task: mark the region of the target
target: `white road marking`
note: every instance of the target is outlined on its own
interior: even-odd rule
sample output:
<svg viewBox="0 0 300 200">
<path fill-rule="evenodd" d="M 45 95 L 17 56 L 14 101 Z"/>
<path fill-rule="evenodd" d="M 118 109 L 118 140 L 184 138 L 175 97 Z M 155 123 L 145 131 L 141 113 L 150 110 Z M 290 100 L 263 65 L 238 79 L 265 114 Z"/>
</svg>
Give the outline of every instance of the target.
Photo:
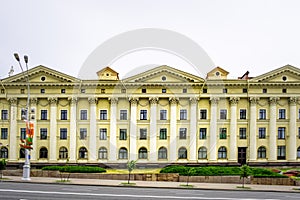
<svg viewBox="0 0 300 200">
<path fill-rule="evenodd" d="M 103 194 L 85 193 L 65 192 L 45 191 L 38 191 L 20 190 L 0 189 L 0 192 L 7 192 L 22 193 L 26 193 L 45 194 L 51 194 L 68 195 L 87 196 L 98 196 L 117 197 L 122 197 L 141 198 L 145 198 L 164 199 L 206 199 L 225 200 L 279 200 L 277 199 L 259 199 L 245 198 L 247 199 L 241 198 L 237 198 L 209 197 L 188 197 L 168 196 L 163 196 L 143 195 L 135 195 L 119 194 L 121 195 L 115 194 Z"/>
</svg>

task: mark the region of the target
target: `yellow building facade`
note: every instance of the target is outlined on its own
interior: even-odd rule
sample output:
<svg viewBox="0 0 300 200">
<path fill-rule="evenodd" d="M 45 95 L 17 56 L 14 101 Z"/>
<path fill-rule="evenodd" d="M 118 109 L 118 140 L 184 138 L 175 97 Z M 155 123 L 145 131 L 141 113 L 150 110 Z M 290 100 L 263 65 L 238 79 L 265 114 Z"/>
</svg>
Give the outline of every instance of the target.
<svg viewBox="0 0 300 200">
<path fill-rule="evenodd" d="M 139 74 L 120 80 L 117 72 L 108 67 L 97 72 L 98 80 L 82 80 L 43 66 L 34 67 L 28 71 L 30 88 L 30 103 L 29 116 L 34 125 L 33 149 L 29 154 L 32 165 L 43 165 L 51 163 L 79 163 L 120 166 L 130 160 L 137 160 L 140 165 L 154 166 L 175 163 L 202 164 L 231 164 L 248 163 L 254 165 L 300 165 L 300 69 L 287 65 L 256 77 L 248 77 L 248 72 L 237 79 L 227 79 L 228 72 L 220 67 L 214 69 L 204 78 L 167 66 L 160 66 Z M 25 123 L 23 118 L 28 96 L 26 75 L 20 73 L 1 80 L 0 108 L 1 112 L 0 124 L 1 128 L 0 146 L 1 150 L 0 157 L 7 159 L 10 164 L 24 164 L 24 149 L 20 148 L 20 140 L 25 138 L 26 132 Z"/>
</svg>

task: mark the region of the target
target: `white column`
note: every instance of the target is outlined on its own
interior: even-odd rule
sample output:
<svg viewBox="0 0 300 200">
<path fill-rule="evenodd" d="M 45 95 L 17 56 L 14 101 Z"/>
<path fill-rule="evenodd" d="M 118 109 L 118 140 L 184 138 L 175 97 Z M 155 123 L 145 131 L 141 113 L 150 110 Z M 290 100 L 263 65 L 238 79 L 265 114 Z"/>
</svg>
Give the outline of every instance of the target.
<svg viewBox="0 0 300 200">
<path fill-rule="evenodd" d="M 152 97 L 150 98 L 149 98 L 151 106 L 150 109 L 150 152 L 149 157 L 150 162 L 154 162 L 157 161 L 157 151 L 156 147 L 157 125 L 157 106 L 158 98 L 156 97 Z"/>
<path fill-rule="evenodd" d="M 171 104 L 170 121 L 170 149 L 169 147 L 170 162 L 175 162 L 177 159 L 177 139 L 176 135 L 177 131 L 177 108 L 178 98 L 172 97 L 169 100 Z"/>
<path fill-rule="evenodd" d="M 77 97 L 71 97 L 68 99 L 70 102 L 70 127 L 69 142 L 70 140 L 69 147 L 69 161 L 72 163 L 76 162 L 76 154 L 77 150 L 76 146 L 77 136 L 77 101 L 78 101 Z"/>
<path fill-rule="evenodd" d="M 231 97 L 230 100 L 230 135 L 229 142 L 230 140 L 229 155 L 229 161 L 232 162 L 237 162 L 237 104 L 239 100 L 239 98 L 237 97 Z"/>
<path fill-rule="evenodd" d="M 279 99 L 279 97 L 270 97 L 270 113 L 269 130 L 269 153 L 268 160 L 271 161 L 276 161 L 277 159 L 277 138 L 276 123 L 277 117 L 276 106 L 277 102 Z"/>
<path fill-rule="evenodd" d="M 97 117 L 96 105 L 98 101 L 96 97 L 89 97 L 88 100 L 90 104 L 90 122 L 89 139 L 88 157 L 89 161 L 94 162 L 96 161 L 97 155 L 96 145 L 97 141 L 97 132 L 96 115 Z"/>
<path fill-rule="evenodd" d="M 57 98 L 55 97 L 49 97 L 48 99 L 50 103 L 50 135 L 49 139 L 50 143 L 49 155 L 50 161 L 55 162 L 57 161 Z"/>
<path fill-rule="evenodd" d="M 298 97 L 291 97 L 289 101 L 290 105 L 290 114 L 289 121 L 290 119 L 289 125 L 289 129 L 287 139 L 287 148 L 288 146 L 287 153 L 287 160 L 290 161 L 296 161 L 296 160 L 297 154 L 296 156 L 297 148 L 297 144 L 296 146 L 297 140 L 297 133 L 296 135 L 297 130 L 296 125 L 297 119 L 296 104 L 298 99 L 296 98 Z"/>
<path fill-rule="evenodd" d="M 257 147 L 256 143 L 257 133 L 257 127 L 256 123 L 257 117 L 257 109 L 256 105 L 259 100 L 259 98 L 257 97 L 250 97 L 250 131 L 249 129 L 250 133 L 249 145 L 250 147 L 250 162 L 253 162 L 257 160 Z"/>
<path fill-rule="evenodd" d="M 219 98 L 217 97 L 211 97 L 210 99 L 211 107 L 211 111 L 210 128 L 209 143 L 208 154 L 208 158 L 210 162 L 216 162 L 217 158 L 217 109 Z"/>
<path fill-rule="evenodd" d="M 190 141 L 189 160 L 190 162 L 194 162 L 196 161 L 197 149 L 197 112 L 197 106 L 199 98 L 195 97 L 191 97 L 193 98 L 190 98 L 190 130 Z"/>
<path fill-rule="evenodd" d="M 137 120 L 137 108 L 138 98 L 131 97 L 129 100 L 131 104 L 130 115 L 130 135 L 129 139 L 130 144 L 129 148 L 129 159 L 132 160 L 136 160 L 137 158 L 137 152 L 136 148 L 137 138 L 137 128 L 136 124 Z"/>
<path fill-rule="evenodd" d="M 10 122 L 9 139 L 9 161 L 16 161 L 17 159 L 17 151 L 18 153 L 17 142 L 20 140 L 17 140 L 17 102 L 17 98 L 9 98 L 8 100 L 10 104 Z"/>
<path fill-rule="evenodd" d="M 37 98 L 31 98 L 30 101 L 30 106 L 31 110 L 34 110 L 35 114 L 34 112 L 34 116 L 33 118 L 33 113 L 32 113 L 30 121 L 33 122 L 34 126 L 33 142 L 32 146 L 33 148 L 34 149 L 29 152 L 31 152 L 30 159 L 33 161 L 37 160 L 38 151 L 37 146 L 37 124 L 36 120 L 37 106 L 38 101 Z"/>
<path fill-rule="evenodd" d="M 108 159 L 113 162 L 115 162 L 117 159 L 117 139 L 116 141 L 117 135 L 117 108 L 118 98 L 114 98 L 109 98 L 111 104 L 110 111 L 110 134 L 109 141 L 110 139 L 109 154 Z"/>
</svg>

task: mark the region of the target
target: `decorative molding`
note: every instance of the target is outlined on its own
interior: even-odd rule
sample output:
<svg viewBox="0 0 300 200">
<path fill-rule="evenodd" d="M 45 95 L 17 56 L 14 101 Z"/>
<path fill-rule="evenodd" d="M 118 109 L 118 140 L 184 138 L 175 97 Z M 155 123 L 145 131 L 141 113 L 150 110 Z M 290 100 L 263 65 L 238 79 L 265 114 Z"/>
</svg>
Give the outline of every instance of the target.
<svg viewBox="0 0 300 200">
<path fill-rule="evenodd" d="M 96 97 L 89 97 L 88 100 L 89 103 L 92 104 L 97 104 L 98 102 L 98 98 Z"/>
<path fill-rule="evenodd" d="M 8 100 L 11 106 L 17 106 L 18 99 L 14 97 L 10 97 L 12 98 L 8 98 Z"/>
<path fill-rule="evenodd" d="M 153 104 L 157 104 L 159 99 L 158 97 L 150 97 L 149 99 L 151 106 Z"/>
<path fill-rule="evenodd" d="M 276 105 L 277 103 L 280 99 L 279 97 L 270 97 L 269 101 L 270 105 Z"/>
<path fill-rule="evenodd" d="M 231 105 L 237 105 L 239 100 L 241 99 L 238 97 L 230 97 L 230 99 L 229 100 Z"/>
<path fill-rule="evenodd" d="M 199 98 L 197 97 L 192 97 L 188 100 L 190 100 L 191 104 L 197 104 L 199 100 Z"/>
<path fill-rule="evenodd" d="M 289 101 L 290 105 L 296 105 L 296 104 L 298 101 L 298 97 L 290 97 Z"/>
<path fill-rule="evenodd" d="M 30 99 L 30 104 L 36 106 L 38 102 L 38 99 L 35 97 L 31 98 Z"/>
<path fill-rule="evenodd" d="M 139 100 L 139 98 L 135 97 L 130 97 L 129 100 L 132 106 L 133 105 L 137 105 L 137 104 Z"/>
<path fill-rule="evenodd" d="M 71 105 L 73 105 L 77 104 L 78 100 L 78 98 L 76 97 L 69 97 L 68 100 L 69 100 Z"/>
<path fill-rule="evenodd" d="M 210 97 L 210 103 L 213 105 L 217 105 L 220 99 L 219 97 Z"/>
<path fill-rule="evenodd" d="M 260 99 L 259 97 L 250 97 L 249 100 L 251 104 L 252 105 L 256 105 Z"/>
<path fill-rule="evenodd" d="M 174 97 L 170 97 L 169 100 L 171 104 L 177 104 L 179 100 L 178 98 Z"/>
<path fill-rule="evenodd" d="M 116 105 L 118 102 L 118 98 L 116 97 L 112 97 L 107 99 L 109 100 L 111 104 Z"/>
<path fill-rule="evenodd" d="M 56 105 L 58 101 L 57 97 L 48 97 L 48 100 L 51 105 Z"/>
</svg>

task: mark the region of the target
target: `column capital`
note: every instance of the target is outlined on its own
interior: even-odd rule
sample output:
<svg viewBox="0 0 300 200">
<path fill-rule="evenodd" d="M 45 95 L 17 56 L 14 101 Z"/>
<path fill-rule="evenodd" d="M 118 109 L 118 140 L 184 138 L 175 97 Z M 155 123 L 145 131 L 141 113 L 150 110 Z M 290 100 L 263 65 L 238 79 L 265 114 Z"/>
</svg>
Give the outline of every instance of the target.
<svg viewBox="0 0 300 200">
<path fill-rule="evenodd" d="M 51 105 L 56 105 L 58 100 L 57 97 L 48 97 L 48 100 Z"/>
<path fill-rule="evenodd" d="M 75 105 L 78 101 L 78 98 L 76 97 L 69 97 L 68 100 L 69 100 L 71 105 Z"/>
<path fill-rule="evenodd" d="M 191 104 L 197 104 L 199 100 L 199 98 L 197 97 L 192 97 L 188 100 L 190 100 Z"/>
<path fill-rule="evenodd" d="M 290 97 L 289 101 L 290 105 L 296 105 L 297 101 L 298 101 L 298 97 Z"/>
<path fill-rule="evenodd" d="M 210 97 L 210 103 L 214 105 L 217 105 L 220 99 L 219 97 Z"/>
<path fill-rule="evenodd" d="M 260 99 L 259 97 L 250 97 L 249 100 L 252 105 L 256 105 Z"/>
<path fill-rule="evenodd" d="M 240 99 L 239 97 L 230 97 L 230 99 L 229 100 L 231 105 L 237 105 L 237 104 Z"/>
<path fill-rule="evenodd" d="M 276 105 L 277 103 L 278 100 L 279 102 L 280 98 L 278 97 L 270 97 L 269 101 L 270 105 Z"/>
<path fill-rule="evenodd" d="M 171 104 L 177 104 L 179 100 L 178 98 L 174 97 L 170 97 L 169 100 Z"/>
<path fill-rule="evenodd" d="M 10 97 L 9 99 L 8 97 L 8 100 L 11 106 L 17 106 L 17 103 L 18 99 L 14 97 Z"/>
<path fill-rule="evenodd" d="M 37 102 L 38 104 L 38 99 L 36 97 L 32 97 L 31 99 L 30 97 L 30 104 L 36 106 Z"/>
<path fill-rule="evenodd" d="M 149 99 L 151 106 L 153 104 L 157 104 L 159 99 L 158 97 L 150 97 Z"/>
<path fill-rule="evenodd" d="M 129 100 L 132 106 L 133 105 L 137 105 L 137 104 L 139 100 L 139 98 L 135 97 L 130 97 Z"/>
<path fill-rule="evenodd" d="M 118 102 L 118 98 L 116 97 L 111 97 L 107 99 L 109 100 L 111 104 L 116 105 Z"/>
<path fill-rule="evenodd" d="M 92 104 L 97 104 L 98 102 L 98 98 L 96 97 L 89 97 L 88 100 L 89 103 Z"/>
</svg>

